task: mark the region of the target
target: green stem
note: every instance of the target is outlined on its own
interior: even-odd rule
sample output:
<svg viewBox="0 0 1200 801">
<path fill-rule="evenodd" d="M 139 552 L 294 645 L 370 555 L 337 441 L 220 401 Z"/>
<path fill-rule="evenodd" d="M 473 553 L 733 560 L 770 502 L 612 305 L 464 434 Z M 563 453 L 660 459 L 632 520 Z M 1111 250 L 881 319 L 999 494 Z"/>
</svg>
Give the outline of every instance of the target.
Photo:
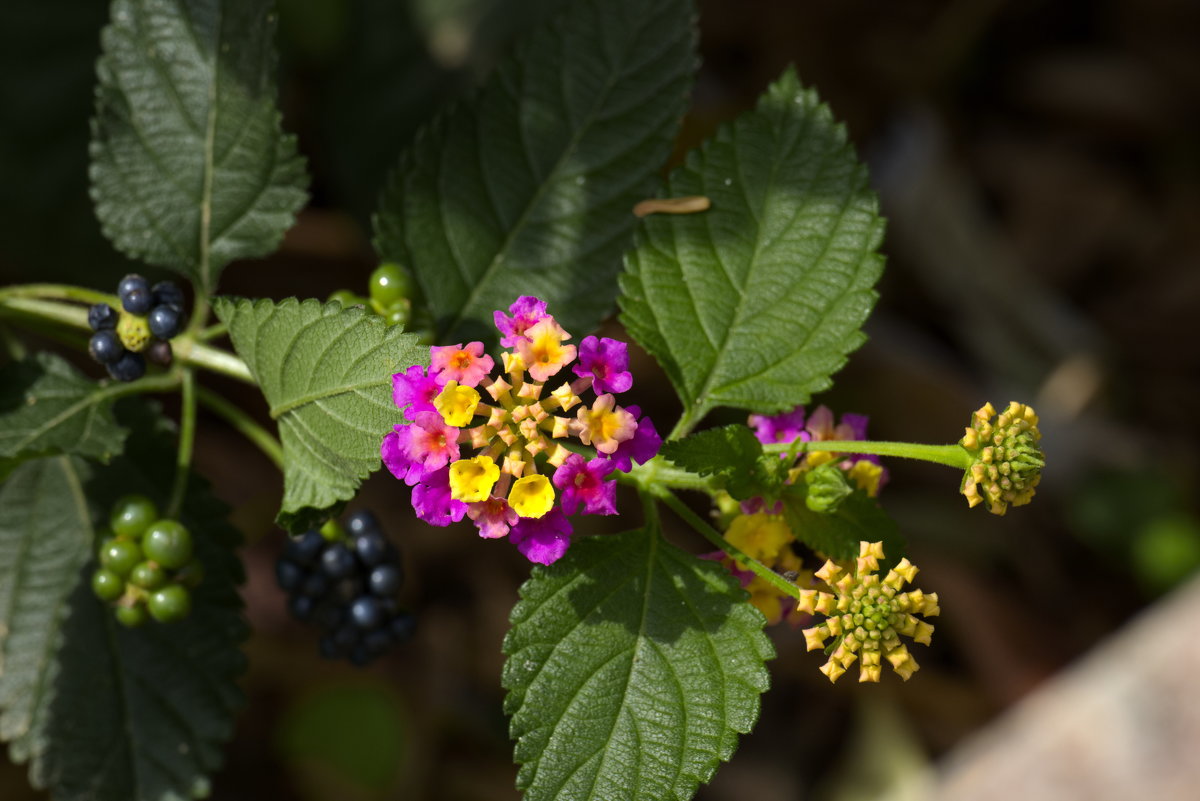
<svg viewBox="0 0 1200 801">
<path fill-rule="evenodd" d="M 697 424 L 708 410 L 698 406 L 687 406 L 671 432 L 666 439 L 671 440 L 683 438 L 689 434 L 693 427 Z"/>
<path fill-rule="evenodd" d="M 940 445 L 931 445 L 915 443 L 862 441 L 843 441 L 828 440 L 771 444 L 764 445 L 764 452 L 772 453 L 828 452 L 902 457 L 931 462 L 961 469 L 967 469 L 972 463 L 971 455 L 958 444 Z"/>
<path fill-rule="evenodd" d="M 194 373 L 191 369 L 183 369 L 181 377 L 181 399 L 180 432 L 176 463 L 176 469 L 172 491 L 166 515 L 168 519 L 178 519 L 185 498 L 194 444 L 196 424 L 196 389 Z"/>
<path fill-rule="evenodd" d="M 250 371 L 242 360 L 226 351 L 197 342 L 189 336 L 181 336 L 172 342 L 174 356 L 179 362 L 217 372 L 251 384 L 256 384 Z M 17 296 L 7 296 L 0 290 L 0 314 L 9 311 L 36 319 L 51 321 L 82 330 L 89 330 L 86 309 L 76 305 Z"/>
<path fill-rule="evenodd" d="M 712 526 L 689 508 L 671 492 L 664 490 L 657 490 L 654 494 L 712 544 L 781 592 L 797 600 L 801 599 L 800 588 L 795 585 L 730 543 Z"/>
<path fill-rule="evenodd" d="M 11 298 L 45 299 L 75 301 L 89 304 L 104 303 L 119 309 L 120 305 L 116 296 L 77 286 L 43 283 L 16 285 L 0 289 L 0 300 Z"/>
<path fill-rule="evenodd" d="M 217 323 L 208 327 L 197 333 L 196 338 L 198 341 L 207 342 L 225 335 L 229 329 L 226 323 Z"/>
<path fill-rule="evenodd" d="M 7 325 L 0 324 L 0 339 L 9 358 L 15 361 L 23 361 L 27 356 L 27 351 L 22 342 L 16 336 Z"/>
<path fill-rule="evenodd" d="M 617 474 L 617 479 L 625 483 L 651 490 L 657 487 L 702 491 L 711 495 L 716 491 L 712 477 L 703 477 L 678 467 L 661 456 L 656 456 L 642 465 L 634 464 L 630 472 Z"/>
<path fill-rule="evenodd" d="M 284 467 L 284 458 L 281 444 L 271 433 L 257 423 L 238 407 L 220 395 L 202 387 L 197 387 L 197 396 L 200 403 L 223 419 L 232 427 L 255 445 L 282 471 Z"/>
</svg>

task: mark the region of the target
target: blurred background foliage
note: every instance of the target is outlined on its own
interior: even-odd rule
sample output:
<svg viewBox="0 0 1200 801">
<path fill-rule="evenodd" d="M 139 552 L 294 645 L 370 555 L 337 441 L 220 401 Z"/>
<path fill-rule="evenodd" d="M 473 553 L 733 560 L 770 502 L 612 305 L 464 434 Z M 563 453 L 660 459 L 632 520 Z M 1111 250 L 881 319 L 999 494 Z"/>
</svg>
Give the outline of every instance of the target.
<svg viewBox="0 0 1200 801">
<path fill-rule="evenodd" d="M 1182 581 L 1200 564 L 1196 495 L 1200 350 L 1194 342 L 1200 283 L 1200 4 L 1173 0 L 944 0 L 869 1 L 700 0 L 701 67 L 675 158 L 743 109 L 790 62 L 845 123 L 874 176 L 888 221 L 887 268 L 868 344 L 854 356 L 825 402 L 837 410 L 869 413 L 874 438 L 951 442 L 982 401 L 1027 400 L 1041 413 L 1049 464 L 1035 504 L 998 519 L 969 510 L 955 494 L 958 478 L 935 466 L 895 464 L 882 502 L 902 526 L 925 589 L 941 593 L 944 614 L 914 682 L 828 686 L 799 634 L 783 626 L 773 633 L 779 653 L 759 726 L 700 799 L 868 798 L 949 750 Z M 289 620 L 271 570 L 284 536 L 269 525 L 279 498 L 279 476 L 251 447 L 208 417 L 197 445 L 199 469 L 214 480 L 248 537 L 249 701 L 212 794 L 216 799 L 516 799 L 499 679 L 506 619 L 528 567 L 512 548 L 413 521 L 404 489 L 386 475 L 368 482 L 355 505 L 374 508 L 405 553 L 420 627 L 416 640 L 366 672 L 318 659 L 314 633 Z M 559 5 L 545 0 L 280 0 L 281 97 L 286 127 L 298 134 L 313 177 L 313 201 L 276 256 L 226 272 L 221 291 L 246 295 L 324 297 L 339 286 L 362 292 L 373 263 L 368 219 L 385 176 L 422 121 L 475 86 L 513 39 Z M 71 281 L 108 289 L 130 266 L 100 237 L 87 195 L 87 141 L 98 36 L 107 8 L 95 0 L 42 0 L 7 8 L 0 47 L 0 281 Z M 677 409 L 647 357 L 639 356 L 637 398 L 667 429 Z M 22 770 L 0 761 L 0 798 L 33 799 Z M 244 406 L 266 419 L 261 397 L 222 383 Z"/>
</svg>

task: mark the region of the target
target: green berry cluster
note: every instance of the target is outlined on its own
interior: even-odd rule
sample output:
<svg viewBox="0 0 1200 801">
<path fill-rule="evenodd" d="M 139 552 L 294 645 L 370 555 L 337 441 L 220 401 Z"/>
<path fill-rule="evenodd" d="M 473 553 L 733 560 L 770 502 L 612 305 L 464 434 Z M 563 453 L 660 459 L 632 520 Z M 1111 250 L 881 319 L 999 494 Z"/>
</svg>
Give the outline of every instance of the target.
<svg viewBox="0 0 1200 801">
<path fill-rule="evenodd" d="M 109 530 L 100 532 L 99 565 L 92 578 L 92 588 L 97 597 L 111 605 L 118 622 L 131 628 L 143 625 L 150 617 L 163 624 L 181 620 L 189 614 L 191 606 L 190 590 L 202 581 L 202 564 L 194 557 L 192 535 L 179 521 L 159 518 L 156 506 L 150 499 L 140 495 L 128 495 L 118 500 L 111 510 Z"/>
<path fill-rule="evenodd" d="M 382 317 L 388 325 L 397 325 L 407 329 L 413 321 L 416 290 L 413 280 L 404 268 L 394 263 L 384 263 L 373 271 L 369 280 L 369 299 L 345 289 L 338 290 L 330 295 L 329 300 L 341 303 L 343 307 L 360 306 Z"/>
</svg>

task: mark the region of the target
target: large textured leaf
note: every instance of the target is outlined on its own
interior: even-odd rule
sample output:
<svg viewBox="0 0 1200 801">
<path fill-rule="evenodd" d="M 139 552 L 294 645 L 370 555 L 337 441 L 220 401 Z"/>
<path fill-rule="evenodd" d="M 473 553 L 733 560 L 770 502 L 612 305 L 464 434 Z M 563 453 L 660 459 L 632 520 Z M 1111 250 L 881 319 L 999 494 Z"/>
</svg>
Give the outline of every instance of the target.
<svg viewBox="0 0 1200 801">
<path fill-rule="evenodd" d="M 92 145 L 92 195 L 104 233 L 126 255 L 180 271 L 211 291 L 221 270 L 232 259 L 265 255 L 275 248 L 305 199 L 304 167 L 292 136 L 283 136 L 275 103 L 274 17 L 271 0 L 113 0 L 110 23 L 103 32 Z"/>
<path fill-rule="evenodd" d="M 506 662 L 503 677 L 517 762 L 522 763 L 517 782 L 528 801 L 604 798 L 644 801 L 687 800 L 735 750 L 738 733 L 748 733 L 758 715 L 759 695 L 769 684 L 763 662 L 774 654 L 762 630 L 763 620 L 725 570 L 669 546 L 655 530 L 581 539 L 573 544 L 565 557 L 549 568 L 536 568 L 512 614 L 513 627 L 505 641 Z"/>
<path fill-rule="evenodd" d="M 302 531 L 317 522 L 325 509 L 351 498 L 362 480 L 380 467 L 380 441 L 403 418 L 392 402 L 391 376 L 413 364 L 428 364 L 428 349 L 417 346 L 416 337 L 385 325 L 383 319 L 358 309 L 341 310 L 340 305 L 290 299 L 281 301 L 216 298 L 213 309 L 228 326 L 234 348 L 247 363 L 269 404 L 271 416 L 278 422 L 285 459 L 285 488 L 279 523 L 293 531 Z"/>
<path fill-rule="evenodd" d="M 843 131 L 812 91 L 803 89 L 791 69 L 766 91 L 755 110 L 727 125 L 670 176 L 667 196 L 705 195 L 712 199 L 711 211 L 688 215 L 656 215 L 645 219 L 621 277 L 623 320 L 629 332 L 661 362 L 685 405 L 685 429 L 717 405 L 765 412 L 786 411 L 830 385 L 830 376 L 844 364 L 847 354 L 864 342 L 860 329 L 877 297 L 872 288 L 883 268 L 877 251 L 885 227 L 867 177 Z"/>
<path fill-rule="evenodd" d="M 189 488 L 182 519 L 195 534 L 197 553 L 205 568 L 205 581 L 193 594 L 193 613 L 182 623 L 127 630 L 116 624 L 110 611 L 93 596 L 87 581 L 95 563 L 78 568 L 91 552 L 93 519 L 105 517 L 112 502 L 125 492 L 142 492 L 162 503 L 169 491 L 173 469 L 173 442 L 158 440 L 143 417 L 128 441 L 126 453 L 106 468 L 91 467 L 76 457 L 56 457 L 22 465 L 3 490 L 19 503 L 0 509 L 0 551 L 20 551 L 23 557 L 0 567 L 12 571 L 12 580 L 0 584 L 13 590 L 13 601 L 1 617 L 9 628 L 1 644 L 0 703 L 4 705 L 3 732 L 15 761 L 29 761 L 31 783 L 49 790 L 56 801 L 163 801 L 207 795 L 209 774 L 221 764 L 221 746 L 231 733 L 234 711 L 241 699 L 234 680 L 245 664 L 237 644 L 246 634 L 235 584 L 241 579 L 240 564 L 232 551 L 238 536 L 224 521 L 226 510 L 197 483 Z"/>
<path fill-rule="evenodd" d="M 72 453 L 106 462 L 121 450 L 127 431 L 113 419 L 111 406 L 114 395 L 119 394 L 125 385 L 114 383 L 104 388 L 80 373 L 61 358 L 48 353 L 39 353 L 28 361 L 11 363 L 0 369 L 0 460 L 12 463 L 31 456 L 58 453 Z"/>
<path fill-rule="evenodd" d="M 651 190 L 681 116 L 695 62 L 692 3 L 688 0 L 573 0 L 553 23 L 536 31 L 498 69 L 481 92 L 452 108 L 420 133 L 385 190 L 376 220 L 376 245 L 383 257 L 411 265 L 435 315 L 439 341 L 494 338 L 490 325 L 493 310 L 506 308 L 520 294 L 536 295 L 549 302 L 552 313 L 573 333 L 586 333 L 611 311 L 622 250 L 627 247 L 634 220 L 630 208 Z"/>
</svg>

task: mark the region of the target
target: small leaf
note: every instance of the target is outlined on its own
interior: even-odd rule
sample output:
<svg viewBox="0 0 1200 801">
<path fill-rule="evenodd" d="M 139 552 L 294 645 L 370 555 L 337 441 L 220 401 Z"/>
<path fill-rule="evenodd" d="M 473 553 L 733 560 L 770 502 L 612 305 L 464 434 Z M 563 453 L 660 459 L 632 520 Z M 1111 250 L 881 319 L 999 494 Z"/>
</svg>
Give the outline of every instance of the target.
<svg viewBox="0 0 1200 801">
<path fill-rule="evenodd" d="M 857 160 L 844 131 L 813 92 L 802 88 L 790 69 L 763 95 L 756 109 L 725 126 L 671 175 L 666 192 L 670 196 L 705 195 L 712 199 L 712 210 L 701 214 L 652 216 L 645 218 L 621 279 L 623 321 L 631 335 L 661 362 L 685 406 L 684 422 L 693 424 L 718 405 L 768 412 L 788 411 L 831 384 L 830 377 L 865 339 L 860 330 L 877 297 L 873 289 L 884 264 L 877 251 L 885 227 L 863 166 Z"/>
<path fill-rule="evenodd" d="M 438 342 L 494 338 L 490 325 L 493 310 L 507 308 L 519 294 L 535 295 L 548 302 L 551 311 L 572 334 L 585 334 L 612 310 L 621 253 L 628 245 L 634 221 L 631 208 L 653 188 L 655 174 L 668 155 L 695 68 L 693 6 L 689 0 L 577 0 L 549 25 L 538 28 L 499 68 L 480 92 L 441 115 L 419 134 L 385 189 L 375 222 L 377 247 L 383 259 L 404 263 L 413 269 L 435 316 Z"/>
<path fill-rule="evenodd" d="M 860 541 L 883 541 L 885 553 L 895 556 L 904 552 L 904 540 L 896 524 L 871 497 L 861 490 L 855 490 L 843 499 L 834 512 L 824 513 L 813 511 L 806 503 L 809 488 L 804 483 L 784 486 L 781 497 L 785 518 L 794 535 L 812 549 L 835 561 L 857 557 Z"/>
<path fill-rule="evenodd" d="M 666 543 L 656 529 L 582 539 L 573 543 L 566 556 L 549 568 L 536 568 L 512 614 L 513 627 L 503 645 L 508 658 L 503 675 L 517 762 L 522 764 L 517 781 L 527 801 L 602 797 L 650 801 L 687 800 L 735 750 L 738 734 L 748 732 L 757 718 L 760 694 L 769 686 L 764 663 L 774 652 L 762 629 L 764 620 L 729 574 L 720 567 L 685 553 Z"/>
<path fill-rule="evenodd" d="M 758 439 L 746 426 L 734 424 L 703 431 L 680 440 L 667 441 L 662 448 L 663 455 L 677 465 L 702 476 L 715 475 L 722 477 L 725 489 L 737 500 L 773 494 L 784 477 L 776 468 L 781 462 L 778 456 L 766 456 Z"/>
<path fill-rule="evenodd" d="M 3 732 L 16 762 L 30 761 L 30 782 L 49 791 L 57 801 L 158 801 L 201 797 L 209 792 L 208 776 L 219 766 L 241 696 L 234 680 L 245 667 L 238 645 L 246 633 L 236 586 L 242 575 L 234 550 L 238 537 L 225 521 L 226 511 L 196 479 L 189 488 L 181 519 L 195 535 L 197 556 L 204 565 L 205 580 L 193 593 L 193 611 L 184 622 L 129 630 L 117 625 L 110 610 L 92 595 L 88 580 L 94 567 L 92 519 L 106 519 L 111 503 L 127 492 L 143 493 L 161 503 L 167 499 L 173 475 L 174 442 L 155 430 L 154 420 L 144 413 L 120 419 L 133 429 L 125 454 L 103 469 L 73 457 L 57 457 L 23 464 L 0 492 L 0 554 L 21 554 L 0 564 L 0 581 L 19 590 L 10 606 L 0 612 L 7 633 L 0 642 L 0 703 L 3 707 Z"/>
<path fill-rule="evenodd" d="M 232 260 L 272 253 L 305 200 L 306 175 L 293 136 L 282 134 L 275 99 L 275 17 L 271 0 L 113 0 L 110 23 L 102 33 L 102 54 L 97 67 L 99 81 L 91 147 L 92 195 L 104 233 L 124 254 L 181 272 L 211 292 L 223 267 Z"/>
<path fill-rule="evenodd" d="M 10 465 L 29 457 L 59 453 L 74 454 L 105 462 L 121 451 L 127 431 L 115 421 L 111 408 L 113 400 L 125 387 L 117 383 L 104 387 L 80 373 L 62 358 L 48 353 L 40 353 L 28 360 L 0 367 L 0 458 Z"/>
<path fill-rule="evenodd" d="M 281 301 L 216 298 L 212 308 L 227 326 L 235 350 L 244 359 L 267 400 L 272 418 L 278 422 L 285 461 L 284 494 L 279 523 L 297 533 L 318 524 L 327 508 L 352 498 L 361 481 L 380 467 L 380 445 L 384 436 L 403 419 L 392 400 L 392 375 L 414 364 L 428 364 L 428 348 L 419 347 L 415 336 L 386 325 L 382 318 L 359 309 L 342 310 L 340 305 L 292 299 Z"/>
</svg>

